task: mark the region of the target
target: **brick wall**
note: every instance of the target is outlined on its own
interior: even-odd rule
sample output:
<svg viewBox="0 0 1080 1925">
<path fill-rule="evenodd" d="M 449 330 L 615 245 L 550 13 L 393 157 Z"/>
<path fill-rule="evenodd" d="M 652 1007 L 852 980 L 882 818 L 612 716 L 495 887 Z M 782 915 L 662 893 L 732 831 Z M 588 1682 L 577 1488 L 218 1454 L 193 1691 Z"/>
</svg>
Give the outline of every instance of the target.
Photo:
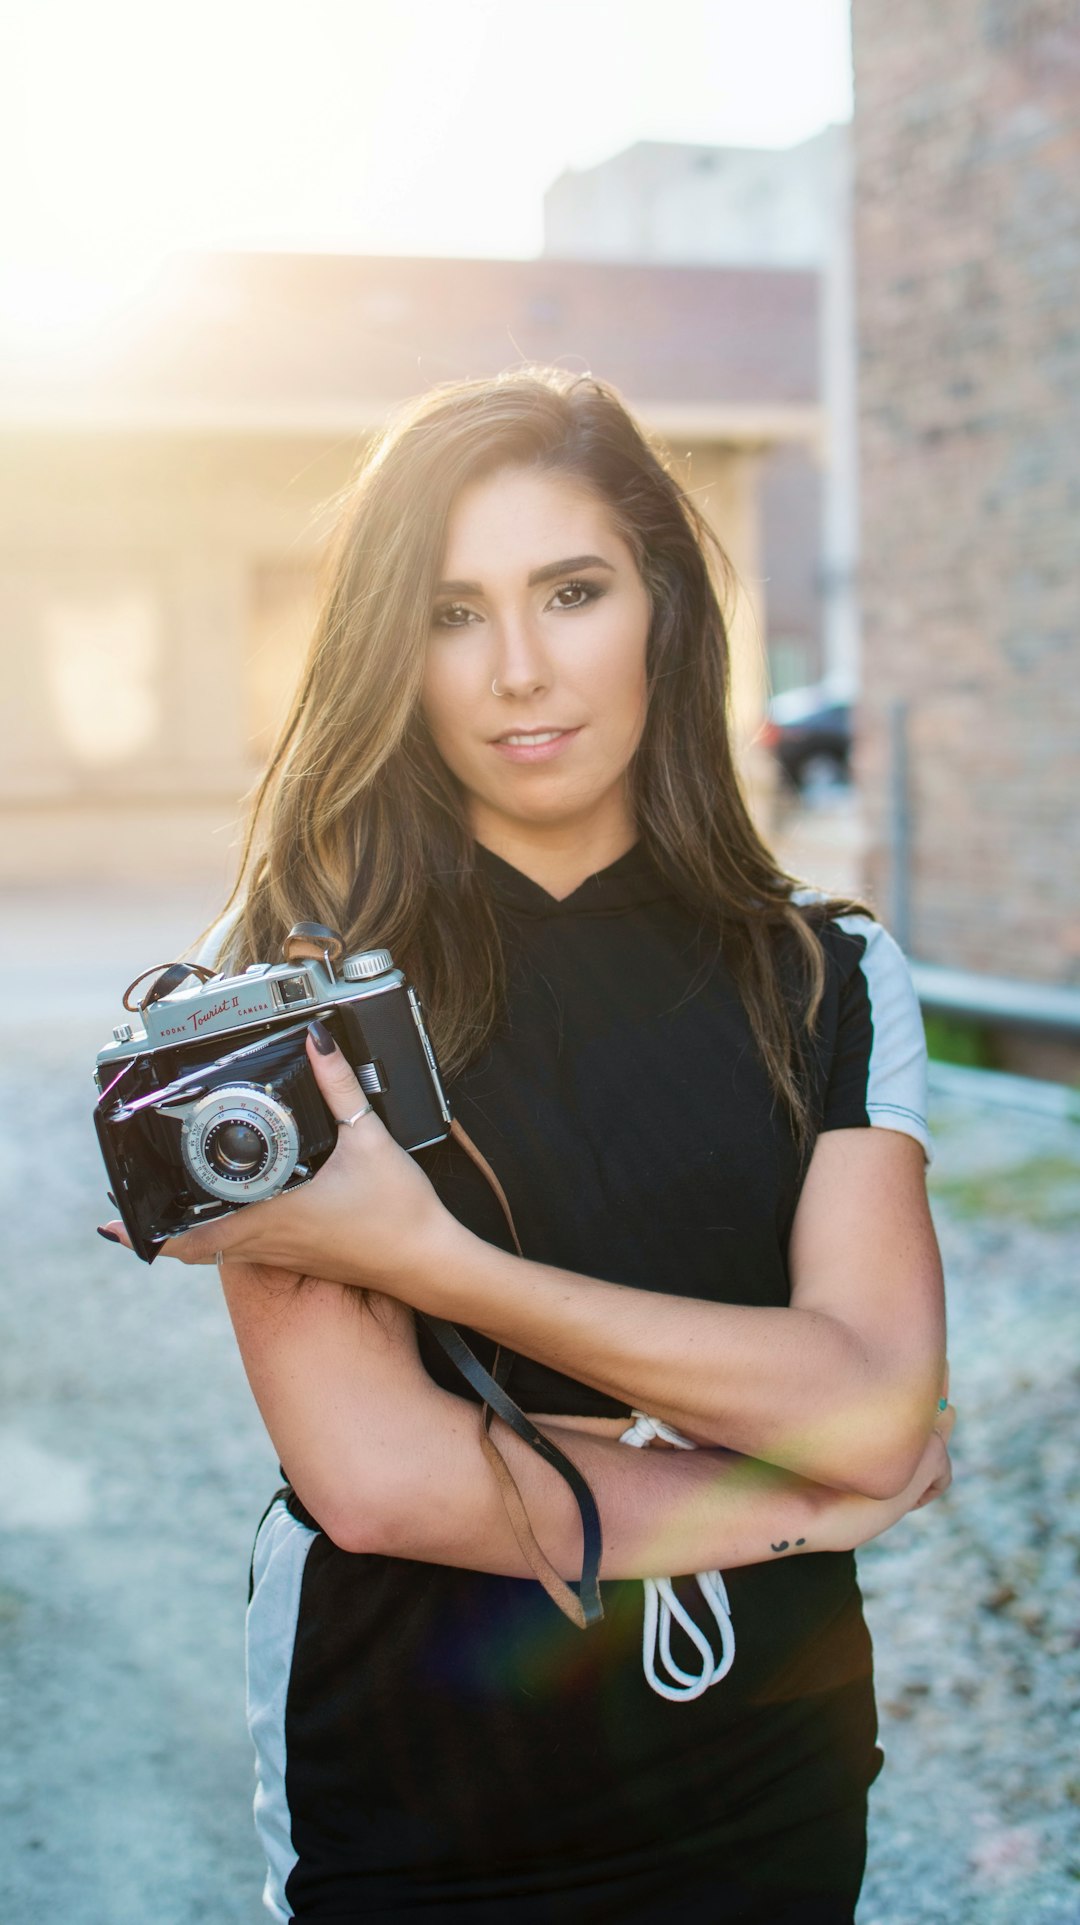
<svg viewBox="0 0 1080 1925">
<path fill-rule="evenodd" d="M 1080 4 L 1074 0 L 853 0 L 863 545 L 864 689 L 858 763 L 869 815 L 868 886 L 886 920 L 894 903 L 888 822 L 888 711 L 894 701 L 909 704 L 912 834 L 910 949 L 924 959 L 1046 982 L 1080 983 Z"/>
</svg>

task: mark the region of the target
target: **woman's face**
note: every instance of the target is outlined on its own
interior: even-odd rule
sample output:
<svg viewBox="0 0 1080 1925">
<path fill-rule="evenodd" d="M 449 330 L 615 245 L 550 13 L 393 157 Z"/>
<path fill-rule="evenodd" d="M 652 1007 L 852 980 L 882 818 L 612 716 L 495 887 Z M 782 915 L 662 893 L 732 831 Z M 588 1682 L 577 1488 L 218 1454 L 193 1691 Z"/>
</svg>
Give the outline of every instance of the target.
<svg viewBox="0 0 1080 1925">
<path fill-rule="evenodd" d="M 613 836 L 632 829 L 626 779 L 646 715 L 646 646 L 650 620 L 649 599 L 634 558 L 606 505 L 571 479 L 509 467 L 463 489 L 452 512 L 431 622 L 422 706 L 435 746 L 464 789 L 470 825 L 478 840 L 494 848 L 517 836 L 571 829 Z"/>
</svg>

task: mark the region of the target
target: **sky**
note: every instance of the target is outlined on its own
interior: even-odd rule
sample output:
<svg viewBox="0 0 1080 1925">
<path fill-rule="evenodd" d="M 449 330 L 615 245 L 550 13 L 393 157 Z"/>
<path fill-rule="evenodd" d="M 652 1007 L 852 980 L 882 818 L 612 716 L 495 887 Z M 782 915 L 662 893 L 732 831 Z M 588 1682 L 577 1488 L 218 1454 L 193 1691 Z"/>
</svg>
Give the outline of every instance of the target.
<svg viewBox="0 0 1080 1925">
<path fill-rule="evenodd" d="M 851 112 L 847 0 L 473 0 L 151 0 L 32 0 L 8 12 L 0 65 L 0 274 L 134 271 L 178 247 L 225 247 L 520 257 L 541 252 L 543 191 L 564 169 L 589 167 L 641 139 L 763 146 L 791 144 Z"/>
</svg>

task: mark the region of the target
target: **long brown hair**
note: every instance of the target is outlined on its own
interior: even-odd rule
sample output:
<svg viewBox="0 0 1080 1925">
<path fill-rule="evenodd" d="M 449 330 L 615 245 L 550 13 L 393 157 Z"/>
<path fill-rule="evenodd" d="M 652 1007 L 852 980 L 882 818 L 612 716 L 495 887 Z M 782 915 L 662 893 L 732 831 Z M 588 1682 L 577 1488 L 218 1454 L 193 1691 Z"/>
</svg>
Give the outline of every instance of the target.
<svg viewBox="0 0 1080 1925">
<path fill-rule="evenodd" d="M 422 991 L 436 1048 L 449 1081 L 477 1054 L 499 1020 L 505 984 L 500 938 L 456 784 L 430 741 L 419 705 L 433 598 L 453 503 L 464 484 L 511 465 L 572 478 L 606 503 L 635 558 L 650 599 L 647 719 L 630 772 L 630 802 L 642 840 L 683 900 L 714 923 L 744 1002 L 769 1078 L 805 1154 L 812 1134 L 805 1075 L 807 1048 L 824 987 L 824 959 L 814 922 L 856 904 L 827 902 L 808 909 L 792 902 L 795 880 L 781 871 L 751 822 L 738 782 L 729 732 L 729 646 L 722 605 L 732 584 L 730 565 L 710 528 L 612 389 L 594 377 L 527 367 L 491 379 L 445 384 L 405 406 L 365 460 L 342 501 L 324 597 L 293 706 L 253 798 L 238 876 L 227 910 L 240 904 L 220 957 L 232 969 L 278 957 L 282 940 L 295 920 L 317 920 L 341 930 L 350 949 L 386 945 Z"/>
</svg>

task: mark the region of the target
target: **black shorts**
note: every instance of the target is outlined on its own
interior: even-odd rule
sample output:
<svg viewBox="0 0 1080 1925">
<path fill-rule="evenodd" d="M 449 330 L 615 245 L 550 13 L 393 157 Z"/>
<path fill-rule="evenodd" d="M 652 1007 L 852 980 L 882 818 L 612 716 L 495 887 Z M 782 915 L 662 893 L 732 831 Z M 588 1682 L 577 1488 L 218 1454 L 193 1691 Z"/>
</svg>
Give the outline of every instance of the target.
<svg viewBox="0 0 1080 1925">
<path fill-rule="evenodd" d="M 256 1822 L 268 1860 L 266 1910 L 277 1922 L 430 1918 L 524 1925 L 657 1925 L 696 1920 L 758 1925 L 850 1925 L 865 1863 L 866 1790 L 880 1763 L 869 1683 L 864 1677 L 819 1694 L 747 1706 L 725 1680 L 693 1703 L 671 1705 L 654 1696 L 642 1678 L 640 1585 L 605 1586 L 606 1623 L 584 1635 L 565 1623 L 535 1585 L 385 1559 L 346 1556 L 279 1502 L 267 1513 L 257 1539 L 248 1629 L 249 1715 L 257 1756 Z M 754 1679 L 753 1624 L 743 1614 L 746 1675 Z"/>
</svg>

